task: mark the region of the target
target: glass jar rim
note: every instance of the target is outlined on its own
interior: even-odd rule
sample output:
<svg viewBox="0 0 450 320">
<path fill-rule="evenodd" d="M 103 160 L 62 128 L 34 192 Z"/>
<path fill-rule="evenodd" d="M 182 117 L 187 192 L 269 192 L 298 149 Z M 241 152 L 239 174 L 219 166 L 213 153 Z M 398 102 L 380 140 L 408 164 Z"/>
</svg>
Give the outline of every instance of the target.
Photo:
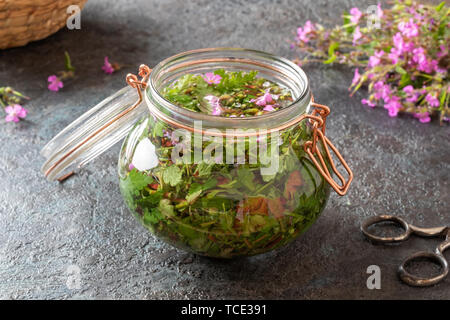
<svg viewBox="0 0 450 320">
<path fill-rule="evenodd" d="M 144 96 L 151 113 L 157 116 L 165 114 L 165 119 L 171 119 L 191 127 L 195 121 L 201 121 L 203 126 L 221 129 L 236 128 L 266 128 L 277 127 L 292 120 L 292 118 L 300 116 L 310 111 L 311 94 L 307 75 L 298 65 L 285 58 L 261 51 L 250 49 L 222 47 L 191 50 L 180 53 L 163 60 L 153 68 L 148 81 Z M 163 87 L 159 82 L 161 77 L 166 77 L 179 69 L 186 69 L 193 66 L 200 67 L 207 65 L 211 70 L 218 69 L 217 65 L 221 63 L 231 65 L 235 64 L 241 67 L 244 65 L 257 67 L 261 70 L 268 70 L 278 73 L 293 84 L 301 85 L 296 91 L 295 100 L 287 106 L 276 111 L 257 116 L 237 118 L 223 117 L 192 111 L 173 104 L 162 96 L 161 91 Z M 179 77 L 171 78 L 172 81 Z M 292 86 L 288 89 L 293 90 Z"/>
<path fill-rule="evenodd" d="M 192 128 L 197 120 L 201 120 L 203 127 L 218 129 L 269 129 L 274 131 L 289 127 L 295 123 L 294 119 L 300 119 L 305 113 L 309 113 L 311 104 L 311 97 L 308 78 L 301 68 L 287 59 L 256 50 L 233 48 L 210 48 L 189 51 L 172 56 L 160 62 L 151 72 L 142 94 L 141 89 L 134 86 L 128 86 L 105 99 L 74 121 L 51 140 L 40 152 L 47 159 L 41 169 L 48 180 L 65 179 L 66 175 L 56 178 L 66 171 L 70 174 L 88 163 L 125 137 L 137 121 L 148 114 L 149 108 L 151 114 L 158 114 L 167 116 L 172 120 L 184 123 L 185 127 Z M 295 91 L 294 97 L 297 99 L 290 105 L 280 110 L 265 115 L 243 118 L 231 118 L 221 117 L 194 112 L 174 105 L 162 97 L 158 91 L 161 87 L 158 82 L 161 76 L 169 76 L 170 67 L 178 63 L 178 67 L 189 60 L 196 60 L 195 65 L 218 68 L 214 61 L 226 62 L 248 70 L 251 65 L 264 72 L 272 71 L 274 77 L 290 83 L 289 88 Z M 147 103 L 147 108 L 142 101 L 143 96 Z M 151 70 L 145 66 L 146 70 Z"/>
</svg>

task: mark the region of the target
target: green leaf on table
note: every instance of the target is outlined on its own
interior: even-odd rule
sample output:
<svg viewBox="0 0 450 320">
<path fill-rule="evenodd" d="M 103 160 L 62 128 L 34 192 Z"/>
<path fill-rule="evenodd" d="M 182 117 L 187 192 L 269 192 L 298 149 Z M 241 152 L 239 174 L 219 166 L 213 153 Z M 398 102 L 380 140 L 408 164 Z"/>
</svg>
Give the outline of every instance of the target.
<svg viewBox="0 0 450 320">
<path fill-rule="evenodd" d="M 335 55 L 335 50 L 339 49 L 339 43 L 335 42 L 333 42 L 329 45 L 328 52 L 329 57 L 331 57 Z"/>
<path fill-rule="evenodd" d="M 331 42 L 328 49 L 328 53 L 329 59 L 324 62 L 324 64 L 330 64 L 336 60 L 337 58 L 337 56 L 335 52 L 339 47 L 339 43 L 335 42 Z"/>
<path fill-rule="evenodd" d="M 334 62 L 337 58 L 337 57 L 338 56 L 334 55 L 327 60 L 322 63 L 326 64 L 330 64 Z"/>
<path fill-rule="evenodd" d="M 72 65 L 71 63 L 71 59 L 68 52 L 66 50 L 64 54 L 65 56 L 65 66 L 67 71 L 75 71 L 75 69 Z"/>
<path fill-rule="evenodd" d="M 346 30 L 348 34 L 352 34 L 354 30 L 354 26 L 353 26 L 351 21 L 350 18 L 350 13 L 346 11 L 344 11 L 343 14 L 343 18 L 344 26 L 343 26 Z"/>
</svg>

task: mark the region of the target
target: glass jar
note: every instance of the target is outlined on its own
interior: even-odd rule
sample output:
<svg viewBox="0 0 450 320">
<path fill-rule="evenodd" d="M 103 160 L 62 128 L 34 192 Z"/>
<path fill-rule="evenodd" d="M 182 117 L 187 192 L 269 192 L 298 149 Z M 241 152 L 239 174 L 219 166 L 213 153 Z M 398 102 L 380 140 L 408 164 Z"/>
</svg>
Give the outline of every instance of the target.
<svg viewBox="0 0 450 320">
<path fill-rule="evenodd" d="M 176 247 L 210 257 L 228 258 L 260 254 L 287 244 L 308 229 L 324 209 L 330 192 L 330 185 L 340 195 L 345 194 L 352 179 L 351 171 L 336 149 L 325 136 L 325 119 L 329 112 L 328 108 L 313 102 L 307 77 L 301 68 L 285 59 L 261 52 L 243 49 L 213 48 L 182 53 L 162 61 L 152 70 L 143 65 L 139 70 L 140 80 L 134 75 L 127 75 L 128 86 L 109 98 L 81 117 L 51 141 L 42 152 L 48 159 L 42 170 L 52 181 L 66 169 L 70 171 L 63 179 L 72 173 L 69 168 L 81 167 L 126 135 L 118 161 L 120 189 L 127 205 L 139 221 L 155 236 Z M 176 85 L 177 79 L 186 74 L 199 74 L 213 71 L 220 68 L 229 71 L 257 71 L 259 75 L 290 90 L 294 99 L 292 104 L 275 112 L 247 118 L 229 118 L 194 112 L 174 105 L 162 96 L 161 91 L 165 86 Z M 329 149 L 335 153 L 349 174 L 347 179 L 337 170 Z M 333 181 L 332 172 L 339 178 L 340 183 Z"/>
</svg>

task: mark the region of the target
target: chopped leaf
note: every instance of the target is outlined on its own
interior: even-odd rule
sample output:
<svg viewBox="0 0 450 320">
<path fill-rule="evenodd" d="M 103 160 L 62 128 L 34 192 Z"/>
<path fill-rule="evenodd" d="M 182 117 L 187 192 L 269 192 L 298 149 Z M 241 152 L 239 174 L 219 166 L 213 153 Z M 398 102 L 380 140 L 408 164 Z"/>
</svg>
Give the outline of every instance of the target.
<svg viewBox="0 0 450 320">
<path fill-rule="evenodd" d="M 297 170 L 295 171 L 294 171 L 290 174 L 285 186 L 284 197 L 287 199 L 292 199 L 294 198 L 297 191 L 297 188 L 302 185 L 302 178 L 300 173 L 301 172 Z"/>
<path fill-rule="evenodd" d="M 171 186 L 175 186 L 179 184 L 181 182 L 182 178 L 182 172 L 177 166 L 173 165 L 164 169 L 162 177 L 164 182 L 170 185 Z"/>
</svg>

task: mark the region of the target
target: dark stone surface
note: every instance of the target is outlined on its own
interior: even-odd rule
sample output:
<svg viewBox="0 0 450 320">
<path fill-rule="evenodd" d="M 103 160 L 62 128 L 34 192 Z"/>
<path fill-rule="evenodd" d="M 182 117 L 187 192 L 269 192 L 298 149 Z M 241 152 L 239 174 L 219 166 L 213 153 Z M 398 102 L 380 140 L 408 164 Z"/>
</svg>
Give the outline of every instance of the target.
<svg viewBox="0 0 450 320">
<path fill-rule="evenodd" d="M 0 51 L 0 85 L 9 84 L 33 98 L 25 105 L 30 111 L 27 120 L 15 125 L 0 120 L 0 141 L 2 148 L 0 159 L 0 298 L 133 298 L 140 299 L 191 298 L 288 298 L 293 299 L 340 298 L 361 299 L 450 298 L 450 277 L 435 287 L 418 289 L 405 286 L 396 277 L 396 267 L 404 257 L 417 250 L 432 250 L 439 241 L 414 238 L 399 246 L 373 246 L 359 232 L 360 221 L 370 216 L 383 213 L 398 214 L 419 225 L 436 226 L 450 223 L 449 187 L 450 159 L 449 128 L 434 123 L 425 125 L 409 117 L 389 118 L 383 109 L 369 110 L 360 104 L 362 93 L 353 98 L 348 97 L 347 88 L 353 73 L 344 67 L 311 66 L 306 68 L 316 100 L 332 107 L 328 133 L 354 170 L 355 180 L 347 196 L 341 198 L 333 194 L 324 213 L 305 235 L 289 246 L 261 256 L 231 261 L 218 261 L 187 254 L 162 243 L 145 231 L 127 210 L 119 193 L 116 168 L 119 146 L 115 147 L 86 168 L 82 173 L 62 184 L 46 182 L 39 170 L 44 159 L 38 153 L 48 140 L 91 106 L 123 86 L 125 73 L 135 73 L 140 62 L 153 66 L 165 57 L 189 49 L 218 46 L 247 47 L 271 52 L 291 58 L 296 57 L 287 44 L 298 26 L 309 19 L 331 25 L 340 20 L 340 12 L 357 4 L 363 8 L 375 1 L 261 1 L 158 1 L 103 1 L 89 1 L 82 15 L 82 29 L 78 31 L 63 30 L 45 40 L 24 47 Z M 63 68 L 63 50 L 69 50 L 78 76 L 57 93 L 47 91 L 46 77 Z M 371 264 L 379 265 L 382 273 L 382 290 L 368 290 L 366 269 Z M 105 55 L 128 66 L 111 76 L 104 74 L 100 69 Z M 78 268 L 81 276 L 80 289 L 69 289 L 66 284 L 70 272 Z"/>
</svg>

